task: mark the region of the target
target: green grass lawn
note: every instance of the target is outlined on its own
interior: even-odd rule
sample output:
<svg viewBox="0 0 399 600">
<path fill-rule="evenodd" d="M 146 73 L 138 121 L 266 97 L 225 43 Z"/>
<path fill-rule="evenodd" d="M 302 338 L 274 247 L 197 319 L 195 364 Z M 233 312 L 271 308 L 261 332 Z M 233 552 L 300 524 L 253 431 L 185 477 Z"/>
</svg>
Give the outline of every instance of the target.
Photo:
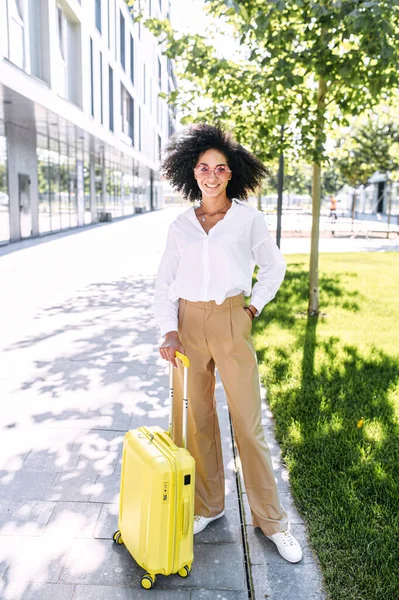
<svg viewBox="0 0 399 600">
<path fill-rule="evenodd" d="M 289 256 L 286 278 L 276 298 L 255 322 L 253 332 L 261 373 L 276 422 L 276 432 L 290 476 L 291 485 L 296 504 L 308 526 L 311 544 L 320 561 L 328 594 L 334 600 L 399 600 L 399 254 L 391 253 L 321 254 L 319 268 L 321 317 L 307 319 L 308 256 Z"/>
</svg>

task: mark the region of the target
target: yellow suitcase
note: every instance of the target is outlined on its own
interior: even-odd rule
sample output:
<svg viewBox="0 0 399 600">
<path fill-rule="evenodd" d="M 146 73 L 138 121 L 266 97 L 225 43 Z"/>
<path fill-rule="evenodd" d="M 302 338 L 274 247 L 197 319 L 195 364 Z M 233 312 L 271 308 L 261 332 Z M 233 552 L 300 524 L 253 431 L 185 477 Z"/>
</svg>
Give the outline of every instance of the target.
<svg viewBox="0 0 399 600">
<path fill-rule="evenodd" d="M 116 543 L 125 545 L 137 563 L 146 571 L 141 580 L 141 585 L 146 589 L 150 589 L 154 586 L 157 574 L 169 575 L 175 573 L 185 577 L 190 573 L 194 556 L 193 551 L 194 504 L 195 490 L 195 461 L 186 448 L 188 396 L 187 388 L 188 358 L 176 351 L 176 356 L 182 361 L 184 368 L 183 435 L 183 448 L 177 447 L 173 441 L 172 421 L 173 409 L 173 366 L 169 365 L 169 429 L 167 433 L 157 426 L 143 427 L 127 432 L 124 438 L 120 492 L 120 500 L 118 528 L 113 537 Z"/>
</svg>

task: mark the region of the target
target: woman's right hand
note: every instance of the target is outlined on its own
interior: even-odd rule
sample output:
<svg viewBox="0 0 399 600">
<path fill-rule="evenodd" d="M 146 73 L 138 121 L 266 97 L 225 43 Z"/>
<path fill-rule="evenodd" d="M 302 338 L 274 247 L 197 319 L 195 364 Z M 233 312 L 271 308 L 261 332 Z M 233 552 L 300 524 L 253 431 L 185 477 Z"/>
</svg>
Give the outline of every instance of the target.
<svg viewBox="0 0 399 600">
<path fill-rule="evenodd" d="M 175 368 L 178 366 L 176 361 L 175 352 L 178 351 L 185 355 L 184 349 L 182 345 L 177 331 L 172 331 L 167 333 L 166 333 L 164 341 L 160 347 L 159 350 L 162 358 L 168 361 L 170 361 Z"/>
</svg>

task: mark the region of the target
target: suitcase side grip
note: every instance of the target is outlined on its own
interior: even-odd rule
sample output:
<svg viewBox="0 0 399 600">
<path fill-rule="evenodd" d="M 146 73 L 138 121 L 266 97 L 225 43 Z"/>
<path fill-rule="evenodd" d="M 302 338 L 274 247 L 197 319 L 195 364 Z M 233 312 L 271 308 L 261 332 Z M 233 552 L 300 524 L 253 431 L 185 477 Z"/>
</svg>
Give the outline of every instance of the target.
<svg viewBox="0 0 399 600">
<path fill-rule="evenodd" d="M 183 499 L 183 530 L 182 532 L 183 536 L 187 536 L 189 529 L 190 508 L 190 504 L 189 497 L 188 499 L 187 497 Z"/>
</svg>

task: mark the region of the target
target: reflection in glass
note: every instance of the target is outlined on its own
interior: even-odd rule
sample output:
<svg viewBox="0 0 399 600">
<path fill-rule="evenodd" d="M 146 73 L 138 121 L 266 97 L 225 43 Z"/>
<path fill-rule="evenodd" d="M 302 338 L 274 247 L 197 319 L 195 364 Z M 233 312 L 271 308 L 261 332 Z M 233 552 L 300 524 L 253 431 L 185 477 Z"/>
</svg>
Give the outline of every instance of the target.
<svg viewBox="0 0 399 600">
<path fill-rule="evenodd" d="M 105 211 L 103 192 L 103 170 L 101 165 L 97 164 L 95 166 L 95 199 L 97 214 Z"/>
<path fill-rule="evenodd" d="M 38 217 L 39 235 L 51 231 L 51 211 L 50 198 L 49 175 L 49 152 L 47 148 L 47 138 L 38 134 L 37 135 L 37 140 L 38 144 L 37 153 L 38 175 L 38 198 L 39 202 L 38 207 Z"/>
<path fill-rule="evenodd" d="M 90 194 L 90 164 L 87 156 L 84 165 L 83 169 L 84 179 L 84 224 L 90 224 L 92 221 L 91 209 Z"/>
<path fill-rule="evenodd" d="M 58 141 L 50 138 L 49 165 L 50 194 L 51 212 L 51 230 L 56 231 L 61 229 L 61 217 L 60 194 L 60 167 L 59 160 L 60 158 L 58 150 Z"/>
<path fill-rule="evenodd" d="M 77 227 L 78 223 L 77 212 L 77 181 L 76 158 L 76 147 L 72 144 L 68 144 L 68 166 L 69 164 L 68 173 L 69 178 L 68 182 L 69 202 L 70 223 L 71 227 Z"/>
<path fill-rule="evenodd" d="M 61 224 L 62 229 L 66 229 L 70 228 L 69 194 L 69 161 L 67 153 L 67 147 L 65 143 L 60 143 L 60 202 Z"/>
<path fill-rule="evenodd" d="M 0 243 L 7 243 L 10 239 L 10 230 L 9 207 L 9 200 L 7 178 L 7 145 L 5 136 L 0 135 Z"/>
</svg>

